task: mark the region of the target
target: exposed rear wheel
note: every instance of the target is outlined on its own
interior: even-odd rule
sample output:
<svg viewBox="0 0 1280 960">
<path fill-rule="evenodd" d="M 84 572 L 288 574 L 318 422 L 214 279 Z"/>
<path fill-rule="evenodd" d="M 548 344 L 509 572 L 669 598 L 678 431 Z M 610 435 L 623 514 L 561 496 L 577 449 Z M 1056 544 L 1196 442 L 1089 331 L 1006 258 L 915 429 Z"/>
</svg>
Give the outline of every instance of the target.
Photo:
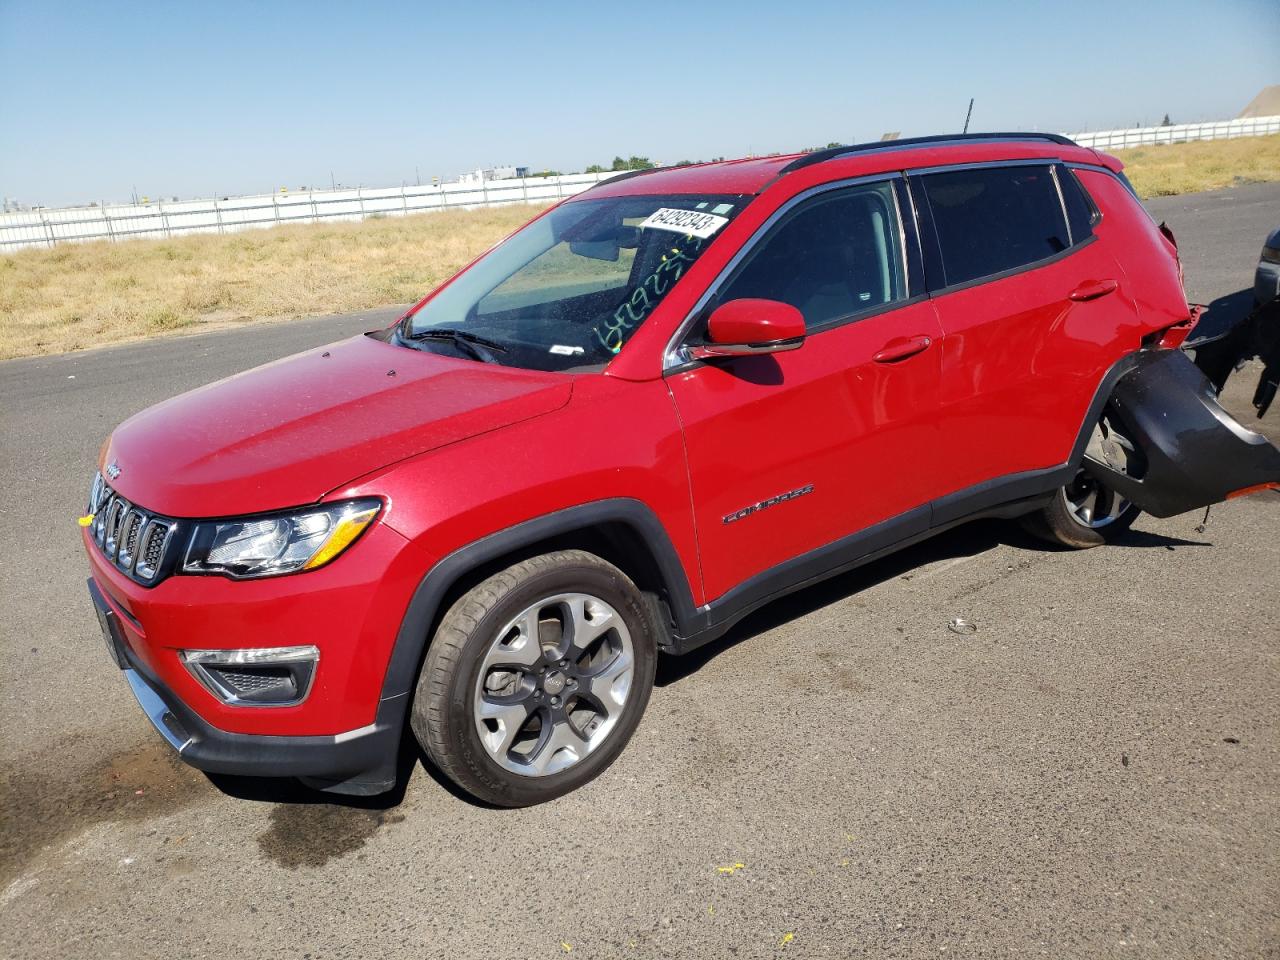
<svg viewBox="0 0 1280 960">
<path fill-rule="evenodd" d="M 612 763 L 633 733 L 649 697 L 655 668 L 657 628 L 639 590 L 621 571 L 599 558 L 581 551 L 560 551 L 521 562 L 488 579 L 461 597 L 446 614 L 429 649 L 412 710 L 412 728 L 433 762 L 458 785 L 484 801 L 509 807 L 547 801 L 586 783 Z"/>
<path fill-rule="evenodd" d="M 1023 519 L 1024 526 L 1031 532 L 1051 542 L 1078 549 L 1102 545 L 1129 528 L 1140 512 L 1135 505 L 1101 483 L 1082 467 L 1069 484 L 1059 490 L 1045 508 Z M 1142 463 L 1132 445 L 1118 430 L 1109 416 L 1104 416 L 1092 434 L 1086 455 L 1124 472 L 1140 475 Z"/>
</svg>

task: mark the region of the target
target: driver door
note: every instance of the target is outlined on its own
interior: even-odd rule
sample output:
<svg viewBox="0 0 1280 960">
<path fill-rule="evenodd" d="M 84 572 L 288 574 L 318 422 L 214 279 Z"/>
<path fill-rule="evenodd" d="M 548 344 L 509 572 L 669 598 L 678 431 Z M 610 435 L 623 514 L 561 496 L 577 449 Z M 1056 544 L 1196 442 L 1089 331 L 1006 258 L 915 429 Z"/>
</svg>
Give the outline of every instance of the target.
<svg viewBox="0 0 1280 960">
<path fill-rule="evenodd" d="M 799 350 L 762 356 L 729 358 L 681 367 L 666 379 L 683 425 L 706 596 L 713 600 L 755 576 L 816 550 L 792 572 L 820 567 L 845 545 L 834 542 L 885 523 L 853 547 L 921 532 L 928 527 L 928 500 L 937 495 L 935 462 L 941 331 L 931 301 L 908 295 L 920 273 L 907 254 L 917 248 L 903 234 L 899 190 L 892 178 L 826 190 L 780 211 L 741 264 L 720 285 L 703 317 L 718 304 L 745 297 L 789 302 L 805 315 L 807 339 Z M 700 339 L 697 325 L 687 343 Z"/>
</svg>

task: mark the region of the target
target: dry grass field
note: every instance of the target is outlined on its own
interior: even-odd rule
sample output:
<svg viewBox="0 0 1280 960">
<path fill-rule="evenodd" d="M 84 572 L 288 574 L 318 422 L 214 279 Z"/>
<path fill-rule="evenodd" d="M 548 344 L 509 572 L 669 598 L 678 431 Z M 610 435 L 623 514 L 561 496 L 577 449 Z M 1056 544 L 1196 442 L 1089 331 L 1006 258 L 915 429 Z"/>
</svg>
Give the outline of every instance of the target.
<svg viewBox="0 0 1280 960">
<path fill-rule="evenodd" d="M 524 205 L 468 211 L 463 210 L 344 223 L 284 226 L 224 235 L 196 234 L 165 240 L 104 241 L 20 251 L 0 257 L 0 359 L 61 352 L 222 325 L 351 311 L 416 300 L 533 216 L 540 208 Z"/>
<path fill-rule="evenodd" d="M 518 206 L 474 211 L 457 211 L 326 225 L 295 225 L 223 235 L 209 234 L 118 243 L 96 242 L 22 251 L 0 256 L 0 359 L 55 353 L 216 326 L 358 310 L 416 300 L 477 255 L 537 213 L 537 207 Z M 1135 188 L 1145 197 L 1212 189 L 1244 182 L 1280 180 L 1280 135 L 1268 137 L 1143 148 L 1121 154 Z"/>
<path fill-rule="evenodd" d="M 1175 145 L 1146 147 L 1115 152 L 1126 165 L 1126 173 L 1141 197 L 1168 196 L 1223 188 L 1244 183 L 1280 181 L 1280 134 L 1266 137 L 1241 138 L 1232 140 L 1195 142 Z"/>
</svg>

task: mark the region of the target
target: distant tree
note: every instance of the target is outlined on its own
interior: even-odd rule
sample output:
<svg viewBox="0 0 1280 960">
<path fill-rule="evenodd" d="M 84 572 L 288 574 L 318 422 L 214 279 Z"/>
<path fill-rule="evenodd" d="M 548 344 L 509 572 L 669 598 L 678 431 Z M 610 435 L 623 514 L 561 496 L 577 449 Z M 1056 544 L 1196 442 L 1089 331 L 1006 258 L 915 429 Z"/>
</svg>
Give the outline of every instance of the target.
<svg viewBox="0 0 1280 960">
<path fill-rule="evenodd" d="M 594 174 L 606 172 L 606 168 L 604 166 L 597 164 L 592 164 L 586 168 L 585 173 Z"/>
<path fill-rule="evenodd" d="M 1160 125 L 1166 127 L 1174 125 L 1173 124 L 1169 116 L 1166 112 Z"/>
<path fill-rule="evenodd" d="M 540 172 L 534 172 L 530 174 L 530 178 L 543 178 L 555 176 L 562 176 L 561 171 L 548 169 Z"/>
<path fill-rule="evenodd" d="M 680 160 L 673 165 L 676 167 L 684 167 L 694 165 L 695 161 L 687 160 Z"/>
<path fill-rule="evenodd" d="M 629 159 L 625 159 L 620 156 L 615 156 L 609 169 L 613 171 L 622 171 L 651 169 L 656 166 L 649 158 L 632 155 Z M 597 172 L 593 167 L 586 172 Z"/>
<path fill-rule="evenodd" d="M 826 146 L 827 149 L 835 148 L 844 146 L 844 143 L 834 142 L 829 142 Z"/>
</svg>

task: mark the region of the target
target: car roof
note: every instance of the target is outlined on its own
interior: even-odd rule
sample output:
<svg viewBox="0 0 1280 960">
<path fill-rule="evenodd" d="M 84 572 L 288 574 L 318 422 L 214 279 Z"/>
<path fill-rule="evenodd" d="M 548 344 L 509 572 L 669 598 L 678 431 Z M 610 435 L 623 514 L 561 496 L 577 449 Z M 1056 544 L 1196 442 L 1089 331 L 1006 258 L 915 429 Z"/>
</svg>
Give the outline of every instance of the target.
<svg viewBox="0 0 1280 960">
<path fill-rule="evenodd" d="M 1120 162 L 1054 134 L 1009 133 L 995 134 L 950 135 L 844 146 L 818 151 L 670 167 L 624 173 L 577 195 L 580 200 L 617 196 L 667 194 L 759 194 L 773 184 L 795 173 L 806 184 L 893 171 L 969 163 L 1027 159 L 1054 159 L 1079 163 L 1102 164 L 1119 171 Z"/>
</svg>

